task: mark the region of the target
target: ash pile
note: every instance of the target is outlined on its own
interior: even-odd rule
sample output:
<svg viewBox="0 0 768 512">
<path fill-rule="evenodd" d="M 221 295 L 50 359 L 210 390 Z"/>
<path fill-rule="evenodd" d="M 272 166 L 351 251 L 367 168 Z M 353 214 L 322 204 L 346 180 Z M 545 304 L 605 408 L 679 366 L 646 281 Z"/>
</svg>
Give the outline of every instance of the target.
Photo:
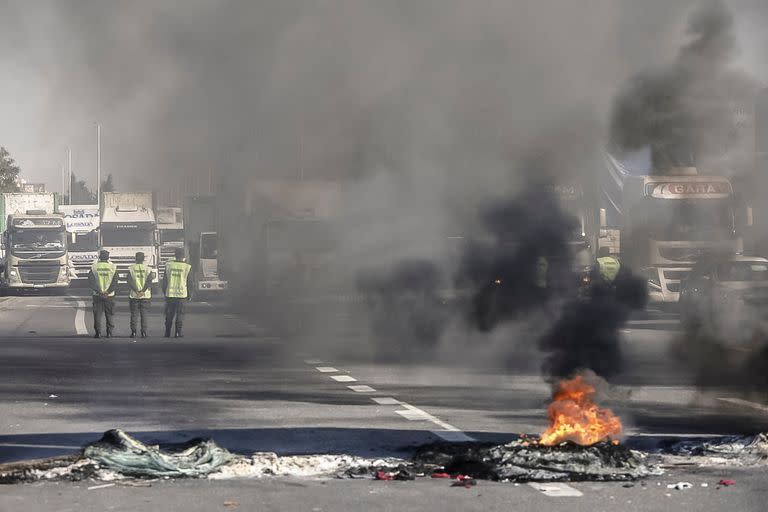
<svg viewBox="0 0 768 512">
<path fill-rule="evenodd" d="M 480 479 L 516 482 L 545 481 L 629 481 L 662 474 L 656 457 L 610 442 L 602 442 L 589 446 L 583 446 L 568 442 L 553 446 L 543 445 L 532 439 L 522 437 L 505 445 L 495 445 L 471 443 L 455 444 L 437 444 L 420 448 L 414 459 L 416 464 L 426 467 L 442 467 L 445 472 L 452 474 L 464 474 Z"/>
</svg>

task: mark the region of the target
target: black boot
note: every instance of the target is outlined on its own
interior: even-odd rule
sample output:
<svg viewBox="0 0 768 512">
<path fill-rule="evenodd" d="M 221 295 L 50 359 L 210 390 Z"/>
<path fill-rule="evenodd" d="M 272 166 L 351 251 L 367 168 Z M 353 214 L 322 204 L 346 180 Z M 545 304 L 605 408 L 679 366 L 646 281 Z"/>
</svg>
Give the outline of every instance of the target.
<svg viewBox="0 0 768 512">
<path fill-rule="evenodd" d="M 179 328 L 178 327 L 175 331 L 175 337 L 178 338 L 183 338 L 183 334 L 181 329 Z"/>
<path fill-rule="evenodd" d="M 112 332 L 111 330 L 107 330 L 106 335 L 105 337 L 108 338 L 112 338 Z"/>
<path fill-rule="evenodd" d="M 94 337 L 95 338 L 97 339 L 102 337 L 101 336 L 100 332 L 96 331 L 98 332 L 95 332 Z"/>
<path fill-rule="evenodd" d="M 147 332 L 143 330 L 141 332 L 141 338 L 147 338 Z"/>
<path fill-rule="evenodd" d="M 171 336 L 171 331 L 170 327 L 167 327 L 165 331 L 164 337 L 166 338 L 170 338 Z"/>
<path fill-rule="evenodd" d="M 136 332 L 135 330 L 131 330 L 130 338 L 136 338 Z"/>
</svg>

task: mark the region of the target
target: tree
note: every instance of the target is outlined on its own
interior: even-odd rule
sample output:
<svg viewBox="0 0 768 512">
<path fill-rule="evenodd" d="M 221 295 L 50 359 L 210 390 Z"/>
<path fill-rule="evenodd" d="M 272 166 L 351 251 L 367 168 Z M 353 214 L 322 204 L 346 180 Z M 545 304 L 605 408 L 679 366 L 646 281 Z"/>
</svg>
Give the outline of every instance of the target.
<svg viewBox="0 0 768 512">
<path fill-rule="evenodd" d="M 0 192 L 18 192 L 19 190 L 18 178 L 20 171 L 20 169 L 5 147 L 0 147 Z"/>
<path fill-rule="evenodd" d="M 87 187 L 85 180 L 77 178 L 73 172 L 71 179 L 71 185 L 72 201 L 70 202 L 68 196 L 64 196 L 63 200 L 64 204 L 74 204 L 78 205 L 91 204 L 96 204 L 96 194 Z"/>
<path fill-rule="evenodd" d="M 106 180 L 102 181 L 101 190 L 101 192 L 113 192 L 115 191 L 115 187 L 114 187 L 112 174 L 111 173 L 107 176 Z"/>
</svg>

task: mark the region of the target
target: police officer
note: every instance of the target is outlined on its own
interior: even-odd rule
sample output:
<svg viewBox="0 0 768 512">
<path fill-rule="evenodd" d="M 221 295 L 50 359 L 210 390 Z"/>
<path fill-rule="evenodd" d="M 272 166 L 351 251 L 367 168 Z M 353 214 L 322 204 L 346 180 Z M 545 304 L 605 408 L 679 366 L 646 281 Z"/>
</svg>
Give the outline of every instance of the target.
<svg viewBox="0 0 768 512">
<path fill-rule="evenodd" d="M 153 270 L 144 263 L 145 257 L 144 252 L 137 252 L 135 256 L 135 263 L 129 267 L 128 283 L 130 288 L 129 297 L 131 338 L 136 338 L 137 316 L 140 317 L 141 327 L 141 338 L 147 338 L 147 312 L 150 306 L 151 296 L 151 285 L 155 279 L 155 274 Z"/>
<path fill-rule="evenodd" d="M 613 284 L 617 277 L 621 268 L 621 264 L 617 258 L 611 255 L 609 247 L 604 246 L 599 248 L 595 267 L 596 273 L 594 277 L 599 278 L 604 284 Z"/>
<path fill-rule="evenodd" d="M 189 292 L 192 286 L 192 281 L 191 266 L 184 261 L 185 257 L 183 248 L 178 248 L 175 252 L 175 259 L 166 263 L 165 274 L 163 280 L 163 289 L 166 297 L 165 312 L 165 338 L 171 337 L 171 329 L 174 323 L 175 317 L 175 337 L 179 338 L 183 336 L 182 331 L 185 308 L 185 304 L 190 298 Z"/>
<path fill-rule="evenodd" d="M 99 253 L 99 259 L 92 266 L 89 276 L 89 284 L 93 294 L 93 309 L 95 338 L 101 338 L 101 316 L 104 315 L 106 322 L 106 337 L 111 338 L 114 328 L 113 320 L 114 308 L 114 297 L 117 284 L 116 274 L 117 270 L 116 265 L 109 261 L 109 252 L 102 249 Z"/>
</svg>

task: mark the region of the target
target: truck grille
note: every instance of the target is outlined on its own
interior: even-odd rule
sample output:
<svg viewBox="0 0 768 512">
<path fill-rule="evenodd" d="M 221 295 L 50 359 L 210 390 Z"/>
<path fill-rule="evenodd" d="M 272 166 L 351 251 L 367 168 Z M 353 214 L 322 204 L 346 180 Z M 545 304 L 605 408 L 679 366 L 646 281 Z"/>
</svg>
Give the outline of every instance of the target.
<svg viewBox="0 0 768 512">
<path fill-rule="evenodd" d="M 34 264 L 27 263 L 18 266 L 19 274 L 23 283 L 30 284 L 56 284 L 59 273 L 60 267 L 58 264 L 43 263 L 45 264 Z"/>
<path fill-rule="evenodd" d="M 127 282 L 128 269 L 135 261 L 135 257 L 122 257 L 116 256 L 109 259 L 116 265 L 117 269 L 118 282 L 124 283 Z"/>
</svg>

